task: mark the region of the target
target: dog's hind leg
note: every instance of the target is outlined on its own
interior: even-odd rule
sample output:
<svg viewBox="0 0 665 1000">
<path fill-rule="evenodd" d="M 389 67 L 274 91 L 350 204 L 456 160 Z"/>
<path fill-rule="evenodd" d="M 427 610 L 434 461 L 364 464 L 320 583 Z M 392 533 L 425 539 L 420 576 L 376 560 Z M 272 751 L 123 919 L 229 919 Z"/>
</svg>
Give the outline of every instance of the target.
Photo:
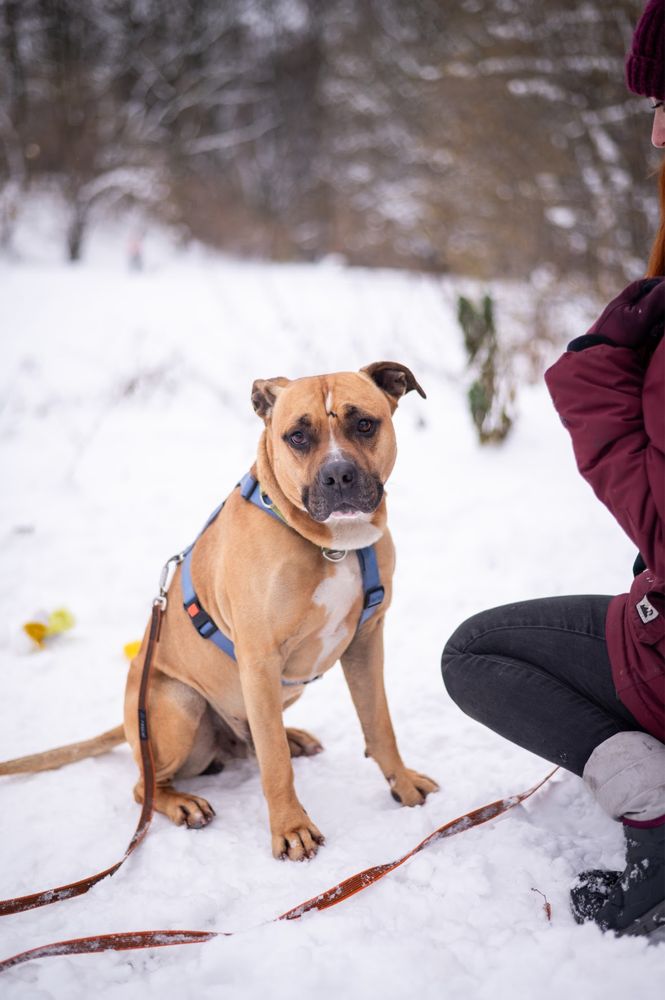
<svg viewBox="0 0 665 1000">
<path fill-rule="evenodd" d="M 291 727 L 286 727 L 286 733 L 291 757 L 306 756 L 310 756 L 318 754 L 323 751 L 323 746 L 316 737 L 306 731 Z"/>
<path fill-rule="evenodd" d="M 291 758 L 302 756 L 311 756 L 316 755 L 322 752 L 324 748 L 320 741 L 315 736 L 304 730 L 292 727 L 285 727 L 290 754 Z M 298 700 L 303 692 L 299 691 L 293 695 L 284 703 L 283 710 L 284 711 Z"/>
<path fill-rule="evenodd" d="M 204 697 L 187 685 L 156 670 L 151 681 L 148 708 L 148 728 L 155 768 L 154 808 L 165 815 L 177 825 L 199 828 L 208 824 L 214 816 L 214 809 L 205 799 L 176 789 L 172 784 L 174 776 L 185 777 L 201 774 L 215 759 L 216 745 L 210 709 Z M 137 721 L 137 695 L 133 684 L 128 684 L 125 712 L 125 725 L 135 759 L 140 767 L 140 750 Z M 134 797 L 140 803 L 145 796 L 142 777 L 135 786 Z"/>
</svg>

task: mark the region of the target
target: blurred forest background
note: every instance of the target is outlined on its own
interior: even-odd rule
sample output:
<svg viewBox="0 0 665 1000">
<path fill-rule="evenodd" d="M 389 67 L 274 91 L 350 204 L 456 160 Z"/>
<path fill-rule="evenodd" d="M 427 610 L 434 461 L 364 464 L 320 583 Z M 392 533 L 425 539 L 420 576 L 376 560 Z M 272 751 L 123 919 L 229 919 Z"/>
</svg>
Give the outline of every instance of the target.
<svg viewBox="0 0 665 1000">
<path fill-rule="evenodd" d="M 0 241 L 9 249 L 18 206 L 31 188 L 56 192 L 68 211 L 62 250 L 75 260 L 84 253 L 86 233 L 101 215 L 133 203 L 192 237 L 235 254 L 282 260 L 314 260 L 337 253 L 352 264 L 405 267 L 482 278 L 524 278 L 542 266 L 557 278 L 577 276 L 597 287 L 639 274 L 655 227 L 656 210 L 646 102 L 630 96 L 623 83 L 623 63 L 642 0 L 362 0 L 0 0 Z"/>
</svg>

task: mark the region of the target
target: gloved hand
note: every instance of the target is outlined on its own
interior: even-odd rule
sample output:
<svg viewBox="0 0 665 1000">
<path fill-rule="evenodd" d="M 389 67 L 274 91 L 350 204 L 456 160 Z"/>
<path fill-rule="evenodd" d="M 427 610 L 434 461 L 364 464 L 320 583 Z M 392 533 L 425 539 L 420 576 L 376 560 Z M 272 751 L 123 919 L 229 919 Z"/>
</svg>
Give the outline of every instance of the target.
<svg viewBox="0 0 665 1000">
<path fill-rule="evenodd" d="M 661 277 L 633 281 L 614 299 L 608 305 L 589 330 L 586 335 L 601 338 L 615 345 L 635 349 L 645 346 L 651 341 L 662 338 L 665 321 L 665 280 Z"/>
</svg>

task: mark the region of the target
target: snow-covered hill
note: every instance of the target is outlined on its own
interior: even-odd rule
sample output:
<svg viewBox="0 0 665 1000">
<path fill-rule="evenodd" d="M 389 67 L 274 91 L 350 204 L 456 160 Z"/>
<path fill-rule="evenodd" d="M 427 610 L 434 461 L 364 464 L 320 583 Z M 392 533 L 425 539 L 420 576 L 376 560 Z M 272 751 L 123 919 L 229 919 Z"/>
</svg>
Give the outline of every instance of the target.
<svg viewBox="0 0 665 1000">
<path fill-rule="evenodd" d="M 121 243 L 109 237 L 92 247 L 89 261 L 73 268 L 56 263 L 32 235 L 20 261 L 0 265 L 2 535 L 0 760 L 84 738 L 120 722 L 126 665 L 121 647 L 141 635 L 163 560 L 186 543 L 251 462 L 260 427 L 248 400 L 253 378 L 352 369 L 386 357 L 411 366 L 429 398 L 406 397 L 395 416 L 400 454 L 389 487 L 390 519 L 398 550 L 395 600 L 387 622 L 386 686 L 405 763 L 438 778 L 442 790 L 418 810 L 395 805 L 374 762 L 364 759 L 360 729 L 339 669 L 308 690 L 288 718 L 318 734 L 327 752 L 294 762 L 299 795 L 328 840 L 311 864 L 277 864 L 270 855 L 265 806 L 255 764 L 240 761 L 189 784 L 215 804 L 217 819 L 205 831 L 185 832 L 158 816 L 145 843 L 117 875 L 80 898 L 1 921 L 0 957 L 63 937 L 146 928 L 246 930 L 236 937 L 187 948 L 40 961 L 6 974 L 0 992 L 11 998 L 223 997 L 278 1000 L 308 994 L 323 998 L 433 998 L 619 1000 L 638 991 L 641 1000 L 659 997 L 665 969 L 665 950 L 576 926 L 568 910 L 567 891 L 578 869 L 621 865 L 621 831 L 596 808 L 578 778 L 563 773 L 526 804 L 493 823 L 432 847 L 375 887 L 328 913 L 286 924 L 258 925 L 365 866 L 397 857 L 449 818 L 533 783 L 549 766 L 472 723 L 448 700 L 440 680 L 439 657 L 444 640 L 468 613 L 507 601 L 566 592 L 615 592 L 627 588 L 634 549 L 576 473 L 569 443 L 541 385 L 521 387 L 517 428 L 505 447 L 479 449 L 466 412 L 461 339 L 455 319 L 456 286 L 436 278 L 318 266 L 252 265 L 174 249 L 150 236 L 143 273 L 128 272 Z M 99 870 L 121 856 L 136 821 L 133 763 L 126 747 L 54 773 L 1 780 L 1 897 L 47 888 Z M 38 610 L 65 604 L 76 614 L 77 627 L 43 652 L 31 652 L 19 627 Z M 533 887 L 544 893 L 553 907 L 549 923 Z"/>
</svg>

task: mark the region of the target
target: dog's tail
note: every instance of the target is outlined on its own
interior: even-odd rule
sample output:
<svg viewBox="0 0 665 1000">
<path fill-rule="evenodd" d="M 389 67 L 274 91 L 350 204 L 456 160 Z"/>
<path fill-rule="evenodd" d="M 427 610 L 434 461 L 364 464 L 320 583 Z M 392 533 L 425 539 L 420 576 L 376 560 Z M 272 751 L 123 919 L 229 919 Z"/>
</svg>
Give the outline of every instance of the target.
<svg viewBox="0 0 665 1000">
<path fill-rule="evenodd" d="M 74 762 L 106 753 L 126 740 L 124 727 L 121 725 L 92 739 L 57 748 L 41 753 L 26 756 L 0 763 L 0 776 L 23 773 L 32 773 L 56 769 Z"/>
</svg>

